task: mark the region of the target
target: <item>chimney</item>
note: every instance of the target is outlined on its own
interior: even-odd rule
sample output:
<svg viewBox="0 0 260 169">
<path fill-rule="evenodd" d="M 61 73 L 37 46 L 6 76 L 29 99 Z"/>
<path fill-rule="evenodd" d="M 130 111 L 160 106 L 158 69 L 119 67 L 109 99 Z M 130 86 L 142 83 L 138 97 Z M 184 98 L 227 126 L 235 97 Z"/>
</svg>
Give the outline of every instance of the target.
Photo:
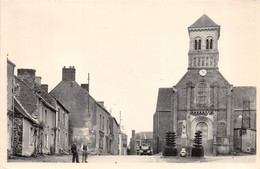
<svg viewBox="0 0 260 169">
<path fill-rule="evenodd" d="M 98 101 L 99 104 L 103 107 L 104 107 L 104 101 Z"/>
<path fill-rule="evenodd" d="M 89 84 L 81 84 L 81 87 L 89 92 Z"/>
<path fill-rule="evenodd" d="M 35 74 L 36 70 L 34 69 L 19 69 L 17 70 L 18 78 L 19 78 L 23 80 L 30 88 L 34 88 L 35 76 Z"/>
<path fill-rule="evenodd" d="M 40 76 L 36 76 L 35 78 L 35 82 L 40 85 L 41 85 L 41 77 Z"/>
<path fill-rule="evenodd" d="M 47 84 L 43 84 L 42 83 L 41 88 L 48 93 L 48 85 Z"/>
<path fill-rule="evenodd" d="M 62 72 L 62 81 L 75 81 L 75 71 L 76 71 L 74 67 L 75 66 L 71 66 L 68 68 L 67 69 L 64 65 Z"/>
<path fill-rule="evenodd" d="M 135 136 L 135 130 L 132 130 L 132 138 L 136 137 Z"/>
</svg>

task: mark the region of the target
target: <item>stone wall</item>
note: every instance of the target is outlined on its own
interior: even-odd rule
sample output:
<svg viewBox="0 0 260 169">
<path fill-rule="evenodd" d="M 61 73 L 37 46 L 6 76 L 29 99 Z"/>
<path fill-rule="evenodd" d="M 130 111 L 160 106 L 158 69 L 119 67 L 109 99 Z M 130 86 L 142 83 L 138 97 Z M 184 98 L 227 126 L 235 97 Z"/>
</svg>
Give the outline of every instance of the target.
<svg viewBox="0 0 260 169">
<path fill-rule="evenodd" d="M 14 143 L 13 154 L 16 155 L 22 155 L 23 145 L 23 117 L 16 112 L 15 113 L 14 124 L 13 128 L 14 126 L 14 134 L 13 138 L 14 136 L 13 145 Z"/>
</svg>

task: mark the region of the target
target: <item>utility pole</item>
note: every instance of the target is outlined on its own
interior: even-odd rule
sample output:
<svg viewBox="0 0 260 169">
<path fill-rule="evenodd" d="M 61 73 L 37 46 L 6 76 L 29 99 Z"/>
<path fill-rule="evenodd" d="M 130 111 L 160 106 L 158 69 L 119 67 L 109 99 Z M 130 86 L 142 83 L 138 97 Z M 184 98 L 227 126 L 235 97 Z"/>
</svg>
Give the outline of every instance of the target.
<svg viewBox="0 0 260 169">
<path fill-rule="evenodd" d="M 89 91 L 90 88 L 90 73 L 88 73 L 88 93 L 90 90 Z"/>
<path fill-rule="evenodd" d="M 90 111 L 90 110 L 89 106 L 90 108 L 90 103 L 89 99 L 90 99 L 89 93 L 90 79 L 90 74 L 88 72 L 88 116 Z"/>
<path fill-rule="evenodd" d="M 119 126 L 121 131 L 121 110 L 120 112 L 120 121 Z"/>
</svg>

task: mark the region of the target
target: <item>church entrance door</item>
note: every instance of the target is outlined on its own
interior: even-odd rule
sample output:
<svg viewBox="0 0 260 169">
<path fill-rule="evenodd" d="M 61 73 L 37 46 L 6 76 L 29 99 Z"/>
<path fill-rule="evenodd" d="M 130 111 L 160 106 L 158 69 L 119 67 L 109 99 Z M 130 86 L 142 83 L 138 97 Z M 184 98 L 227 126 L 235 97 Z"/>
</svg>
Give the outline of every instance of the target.
<svg viewBox="0 0 260 169">
<path fill-rule="evenodd" d="M 201 131 L 202 133 L 202 145 L 204 149 L 204 153 L 206 154 L 210 154 L 211 150 L 210 152 L 212 146 L 211 145 L 208 140 L 208 127 L 207 123 L 203 122 L 198 122 L 200 123 L 197 123 L 196 127 L 196 131 Z"/>
</svg>

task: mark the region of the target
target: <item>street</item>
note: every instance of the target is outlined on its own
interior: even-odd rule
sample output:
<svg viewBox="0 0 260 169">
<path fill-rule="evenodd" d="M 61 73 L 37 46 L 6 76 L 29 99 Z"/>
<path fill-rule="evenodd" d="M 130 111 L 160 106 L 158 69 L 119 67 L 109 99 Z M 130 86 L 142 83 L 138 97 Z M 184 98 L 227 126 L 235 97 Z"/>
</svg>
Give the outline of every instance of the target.
<svg viewBox="0 0 260 169">
<path fill-rule="evenodd" d="M 221 163 L 225 162 L 230 163 L 236 162 L 241 163 L 254 163 L 256 160 L 256 155 L 251 155 L 245 154 L 247 155 L 233 156 L 219 156 L 215 157 L 211 156 L 207 156 L 203 158 L 181 157 L 163 157 L 159 155 L 147 156 L 132 155 L 130 156 L 121 156 L 103 155 L 99 156 L 97 155 L 89 156 L 88 159 L 88 163 L 206 163 L 208 162 Z M 30 157 L 18 157 L 14 159 L 8 159 L 8 162 L 48 162 L 53 163 L 58 162 L 67 163 L 71 163 L 72 155 L 48 155 L 50 156 Z M 81 155 L 79 155 L 79 160 L 81 163 Z"/>
</svg>

